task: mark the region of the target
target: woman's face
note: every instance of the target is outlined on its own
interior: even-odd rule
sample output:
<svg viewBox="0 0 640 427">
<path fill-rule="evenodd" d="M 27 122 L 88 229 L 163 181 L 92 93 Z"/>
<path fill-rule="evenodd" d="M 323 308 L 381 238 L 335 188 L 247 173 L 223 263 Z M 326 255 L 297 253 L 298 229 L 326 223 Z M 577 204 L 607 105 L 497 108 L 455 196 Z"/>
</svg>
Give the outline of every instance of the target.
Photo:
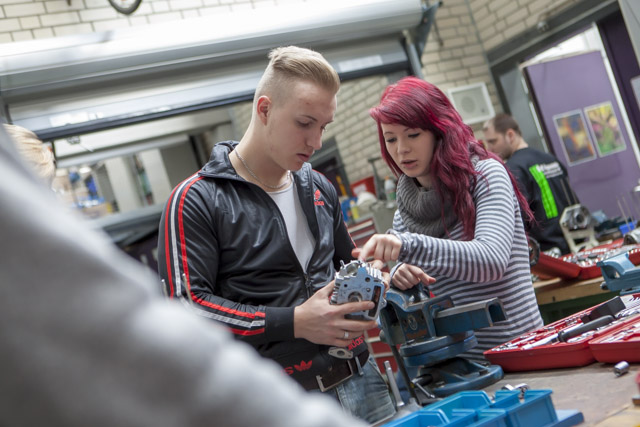
<svg viewBox="0 0 640 427">
<path fill-rule="evenodd" d="M 422 186 L 427 188 L 431 187 L 430 166 L 435 146 L 435 135 L 430 131 L 417 128 L 408 128 L 403 125 L 382 123 L 381 126 L 386 147 L 391 157 L 402 172 L 408 176 L 416 179 Z"/>
</svg>

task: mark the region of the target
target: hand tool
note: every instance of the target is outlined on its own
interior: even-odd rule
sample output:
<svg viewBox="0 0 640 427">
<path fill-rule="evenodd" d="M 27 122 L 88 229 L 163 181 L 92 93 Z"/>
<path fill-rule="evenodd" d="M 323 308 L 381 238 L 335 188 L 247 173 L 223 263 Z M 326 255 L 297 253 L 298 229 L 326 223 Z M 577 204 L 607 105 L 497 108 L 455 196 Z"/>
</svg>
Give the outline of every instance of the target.
<svg viewBox="0 0 640 427">
<path fill-rule="evenodd" d="M 614 321 L 614 317 L 611 315 L 606 315 L 586 323 L 582 323 L 572 327 L 557 332 L 533 343 L 523 346 L 523 349 L 526 350 L 544 345 L 548 345 L 557 342 L 566 342 L 570 339 L 604 326 Z"/>
<path fill-rule="evenodd" d="M 400 394 L 398 386 L 389 361 L 384 361 L 385 373 L 387 377 L 389 386 L 391 390 L 393 396 L 396 403 L 396 415 L 392 418 L 400 418 L 410 413 L 421 409 L 421 407 L 413 397 L 410 398 L 408 404 L 405 403 Z"/>
<path fill-rule="evenodd" d="M 629 371 L 629 363 L 625 361 L 621 361 L 615 365 L 613 370 L 616 376 L 617 377 L 621 376 L 625 374 Z"/>
</svg>

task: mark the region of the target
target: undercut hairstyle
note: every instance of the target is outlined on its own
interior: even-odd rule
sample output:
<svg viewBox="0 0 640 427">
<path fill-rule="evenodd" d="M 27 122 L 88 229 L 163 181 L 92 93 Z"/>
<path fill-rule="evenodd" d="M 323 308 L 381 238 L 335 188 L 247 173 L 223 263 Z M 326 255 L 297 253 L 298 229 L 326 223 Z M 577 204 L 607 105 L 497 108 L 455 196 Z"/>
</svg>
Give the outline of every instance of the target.
<svg viewBox="0 0 640 427">
<path fill-rule="evenodd" d="M 515 131 L 518 135 L 522 136 L 521 131 L 518 124 L 515 119 L 511 116 L 505 113 L 500 113 L 493 118 L 489 120 L 489 123 L 493 124 L 494 130 L 500 134 L 504 134 L 511 129 Z"/>
<path fill-rule="evenodd" d="M 257 86 L 254 98 L 254 106 L 260 96 L 267 95 L 277 102 L 287 96 L 287 91 L 294 81 L 305 81 L 313 83 L 336 95 L 340 87 L 340 79 L 337 72 L 321 54 L 310 49 L 293 46 L 274 48 L 267 57 L 271 60 Z"/>
<path fill-rule="evenodd" d="M 14 142 L 19 153 L 32 168 L 36 174 L 50 184 L 55 175 L 55 160 L 52 152 L 32 131 L 16 125 L 4 124 L 5 129 Z"/>
<path fill-rule="evenodd" d="M 481 160 L 491 158 L 503 164 L 502 160 L 494 154 L 487 151 L 483 144 L 476 140 L 470 127 L 464 123 L 460 115 L 442 91 L 434 85 L 418 78 L 410 76 L 388 86 L 383 93 L 379 105 L 369 110 L 371 116 L 377 123 L 381 155 L 397 178 L 402 172 L 387 150 L 381 124 L 401 125 L 409 128 L 426 130 L 433 133 L 436 141 L 430 167 L 433 186 L 442 202 L 447 197 L 452 204 L 455 214 L 462 222 L 464 235 L 469 239 L 473 238 L 475 226 L 476 212 L 472 196 L 472 191 L 480 173 L 475 170 L 470 157 L 476 156 Z M 505 166 L 525 219 L 531 221 L 533 216 L 527 202 L 519 190 L 514 177 Z M 444 222 L 444 210 L 442 216 Z"/>
</svg>

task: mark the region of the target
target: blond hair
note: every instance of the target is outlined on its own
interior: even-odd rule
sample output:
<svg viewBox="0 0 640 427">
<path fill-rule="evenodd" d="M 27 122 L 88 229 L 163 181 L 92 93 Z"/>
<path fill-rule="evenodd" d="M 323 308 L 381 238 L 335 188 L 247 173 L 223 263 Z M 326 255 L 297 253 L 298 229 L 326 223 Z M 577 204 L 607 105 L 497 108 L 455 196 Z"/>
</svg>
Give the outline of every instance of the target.
<svg viewBox="0 0 640 427">
<path fill-rule="evenodd" d="M 55 174 L 55 166 L 54 157 L 52 152 L 32 131 L 16 125 L 3 124 L 5 129 L 13 140 L 22 157 L 31 165 L 36 174 L 48 182 L 51 182 Z"/>
<path fill-rule="evenodd" d="M 335 94 L 340 89 L 340 79 L 337 72 L 321 54 L 310 49 L 293 46 L 274 48 L 268 55 L 270 61 L 257 87 L 254 99 L 254 104 L 260 96 L 267 95 L 278 100 L 287 95 L 287 89 L 292 86 L 293 81 L 307 81 L 315 84 Z"/>
</svg>

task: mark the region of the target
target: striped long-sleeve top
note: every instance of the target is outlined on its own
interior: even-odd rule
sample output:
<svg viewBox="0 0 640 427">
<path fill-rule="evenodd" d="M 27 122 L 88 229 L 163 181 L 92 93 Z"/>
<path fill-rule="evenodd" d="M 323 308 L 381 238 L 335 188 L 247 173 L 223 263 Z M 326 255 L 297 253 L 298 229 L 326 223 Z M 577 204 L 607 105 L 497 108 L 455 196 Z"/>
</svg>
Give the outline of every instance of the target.
<svg viewBox="0 0 640 427">
<path fill-rule="evenodd" d="M 494 326 L 475 331 L 479 344 L 465 354 L 472 358 L 482 358 L 483 352 L 543 325 L 531 281 L 528 246 L 517 198 L 505 167 L 495 160 L 489 159 L 477 162 L 476 169 L 479 173 L 472 195 L 476 210 L 476 221 L 473 239 L 464 241 L 462 224 L 459 220 L 450 230 L 449 238 L 439 238 L 408 232 L 399 210 L 395 213 L 392 233 L 397 235 L 403 243 L 398 261 L 421 267 L 428 274 L 438 279 L 428 288 L 436 295 L 449 295 L 456 306 L 495 297 L 499 298 L 504 306 L 507 320 L 498 322 Z"/>
</svg>

